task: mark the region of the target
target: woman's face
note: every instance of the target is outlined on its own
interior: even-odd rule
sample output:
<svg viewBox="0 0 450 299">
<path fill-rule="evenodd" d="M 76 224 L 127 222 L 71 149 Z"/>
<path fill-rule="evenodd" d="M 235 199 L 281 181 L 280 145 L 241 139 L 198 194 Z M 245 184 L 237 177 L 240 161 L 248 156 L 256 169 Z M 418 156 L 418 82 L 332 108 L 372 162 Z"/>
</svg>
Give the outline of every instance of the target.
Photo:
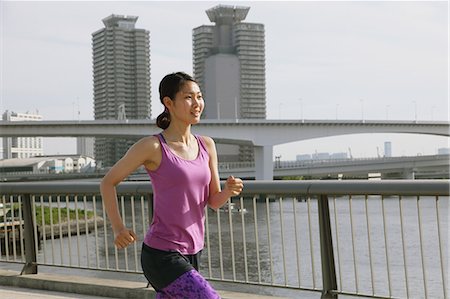
<svg viewBox="0 0 450 299">
<path fill-rule="evenodd" d="M 171 112 L 171 119 L 175 118 L 180 120 L 189 124 L 195 124 L 199 122 L 201 114 L 204 108 L 204 101 L 199 87 L 197 83 L 191 81 L 187 81 L 176 95 L 174 100 L 169 108 Z"/>
</svg>

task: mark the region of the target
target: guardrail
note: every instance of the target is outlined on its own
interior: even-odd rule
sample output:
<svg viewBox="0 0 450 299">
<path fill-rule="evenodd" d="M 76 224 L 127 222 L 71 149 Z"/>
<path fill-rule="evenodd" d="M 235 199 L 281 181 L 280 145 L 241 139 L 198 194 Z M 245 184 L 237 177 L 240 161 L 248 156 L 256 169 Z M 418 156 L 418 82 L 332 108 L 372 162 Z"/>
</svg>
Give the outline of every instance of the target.
<svg viewBox="0 0 450 299">
<path fill-rule="evenodd" d="M 323 298 L 337 298 L 338 294 L 364 296 L 376 298 L 448 298 L 446 271 L 448 263 L 446 233 L 448 226 L 449 180 L 343 181 L 246 181 L 244 192 L 218 211 L 206 209 L 206 243 L 201 271 L 208 279 L 231 282 L 321 292 Z M 113 246 L 113 234 L 106 218 L 99 192 L 99 184 L 92 182 L 29 182 L 0 184 L 0 220 L 0 245 L 0 262 L 24 263 L 22 274 L 37 273 L 38 265 L 141 273 L 139 243 L 120 251 Z M 118 187 L 118 199 L 123 219 L 142 239 L 151 220 L 152 190 L 149 182 L 123 182 Z"/>
</svg>

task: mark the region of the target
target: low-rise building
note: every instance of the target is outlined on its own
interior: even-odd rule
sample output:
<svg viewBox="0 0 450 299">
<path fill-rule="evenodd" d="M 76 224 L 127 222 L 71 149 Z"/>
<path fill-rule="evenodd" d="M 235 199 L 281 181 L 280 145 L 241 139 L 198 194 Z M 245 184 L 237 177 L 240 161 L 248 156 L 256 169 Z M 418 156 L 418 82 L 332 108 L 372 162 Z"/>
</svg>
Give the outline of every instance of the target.
<svg viewBox="0 0 450 299">
<path fill-rule="evenodd" d="M 39 156 L 28 158 L 18 159 L 20 158 L 6 159 L 0 160 L 0 174 L 4 175 L 42 174 L 78 173 L 83 173 L 92 172 L 96 169 L 96 164 L 94 159 L 90 157 L 78 155 L 58 155 L 54 156 Z"/>
<path fill-rule="evenodd" d="M 43 155 L 43 137 L 33 137 L 3 137 L 0 146 L 0 158 L 6 159 L 17 158 L 29 158 L 34 156 Z M 2 116 L 2 120 L 7 121 L 40 121 L 44 118 L 36 112 L 35 114 L 27 112 L 25 113 L 18 113 L 10 111 L 5 111 Z"/>
</svg>

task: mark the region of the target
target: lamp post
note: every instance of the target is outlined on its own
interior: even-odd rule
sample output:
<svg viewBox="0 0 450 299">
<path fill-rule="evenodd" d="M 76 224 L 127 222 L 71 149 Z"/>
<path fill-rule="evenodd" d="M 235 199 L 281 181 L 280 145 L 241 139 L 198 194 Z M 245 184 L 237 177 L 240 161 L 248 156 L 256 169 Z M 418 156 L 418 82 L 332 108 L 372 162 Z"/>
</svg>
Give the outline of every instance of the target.
<svg viewBox="0 0 450 299">
<path fill-rule="evenodd" d="M 364 123 L 364 99 L 360 99 L 361 107 L 361 119 Z"/>
<path fill-rule="evenodd" d="M 280 168 L 281 164 L 281 155 L 277 155 L 279 156 L 275 156 L 275 168 Z"/>
<path fill-rule="evenodd" d="M 78 121 L 80 121 L 80 110 L 79 97 L 77 97 L 77 111 Z"/>
<path fill-rule="evenodd" d="M 221 120 L 220 119 L 220 102 L 217 102 L 217 119 Z"/>
<path fill-rule="evenodd" d="M 389 111 L 390 105 L 386 105 L 386 120 L 390 119 L 389 118 Z"/>
<path fill-rule="evenodd" d="M 238 119 L 238 110 L 237 97 L 234 98 L 235 118 L 237 122 Z"/>
<path fill-rule="evenodd" d="M 417 121 L 417 103 L 414 99 L 413 104 L 414 102 L 414 119 L 416 123 Z"/>
<path fill-rule="evenodd" d="M 303 113 L 303 100 L 304 99 L 300 98 L 298 100 L 300 103 L 300 119 L 303 123 L 304 122 Z"/>
</svg>

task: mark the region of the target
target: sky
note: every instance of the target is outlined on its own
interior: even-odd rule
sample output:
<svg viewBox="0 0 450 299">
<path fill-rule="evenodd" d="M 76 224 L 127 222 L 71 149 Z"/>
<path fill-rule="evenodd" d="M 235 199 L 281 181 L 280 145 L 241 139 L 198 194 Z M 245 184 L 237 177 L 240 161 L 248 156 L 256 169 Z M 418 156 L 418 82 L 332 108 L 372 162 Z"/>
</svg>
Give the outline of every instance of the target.
<svg viewBox="0 0 450 299">
<path fill-rule="evenodd" d="M 447 1 L 183 1 L 0 1 L 1 33 L 1 88 L 0 111 L 37 112 L 47 120 L 93 120 L 93 98 L 91 33 L 103 28 L 102 19 L 112 14 L 139 16 L 136 27 L 150 30 L 152 119 L 162 111 L 157 89 L 160 80 L 167 73 L 182 70 L 192 74 L 192 28 L 212 24 L 204 11 L 220 4 L 250 6 L 246 22 L 264 23 L 265 27 L 267 119 L 380 120 L 449 121 L 449 6 Z M 281 156 L 281 160 L 294 160 L 297 154 L 311 154 L 315 152 L 347 152 L 350 147 L 354 157 L 373 157 L 383 153 L 383 142 L 391 140 L 393 156 L 435 154 L 438 148 L 449 146 L 449 138 L 434 136 L 395 134 L 361 134 L 308 140 L 274 147 L 274 156 Z M 44 149 L 46 154 L 75 153 L 75 139 L 45 138 Z"/>
</svg>

